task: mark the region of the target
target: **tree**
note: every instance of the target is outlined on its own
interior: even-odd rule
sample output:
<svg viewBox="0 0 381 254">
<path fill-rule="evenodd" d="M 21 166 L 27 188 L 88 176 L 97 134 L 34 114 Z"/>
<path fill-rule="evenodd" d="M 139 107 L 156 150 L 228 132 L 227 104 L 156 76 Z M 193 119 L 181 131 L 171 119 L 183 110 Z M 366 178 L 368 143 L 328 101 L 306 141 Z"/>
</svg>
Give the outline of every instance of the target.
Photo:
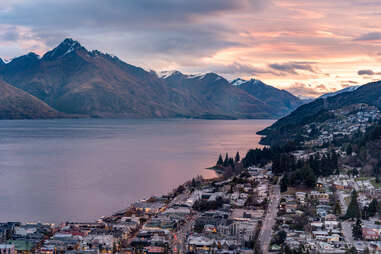
<svg viewBox="0 0 381 254">
<path fill-rule="evenodd" d="M 358 240 L 362 240 L 362 226 L 360 218 L 359 220 L 358 218 L 355 224 L 354 224 L 352 228 L 352 232 L 354 239 Z"/>
<path fill-rule="evenodd" d="M 223 166 L 226 166 L 224 167 L 228 166 L 229 161 L 229 157 L 227 152 L 226 154 L 225 159 L 223 163 Z"/>
<path fill-rule="evenodd" d="M 355 247 L 351 247 L 353 248 L 347 250 L 345 253 L 348 254 L 357 254 L 357 251 Z"/>
<path fill-rule="evenodd" d="M 334 213 L 337 215 L 341 215 L 341 207 L 339 202 L 337 201 L 336 200 L 334 207 Z"/>
<path fill-rule="evenodd" d="M 288 187 L 288 182 L 287 175 L 286 172 L 280 182 L 280 191 L 282 192 L 286 192 Z"/>
<path fill-rule="evenodd" d="M 316 186 L 317 179 L 314 173 L 311 168 L 307 168 L 305 172 L 305 176 L 303 177 L 305 177 L 304 181 L 307 187 L 311 187 L 312 188 Z"/>
<path fill-rule="evenodd" d="M 240 160 L 240 155 L 238 151 L 237 152 L 235 158 L 235 162 L 239 162 Z"/>
<path fill-rule="evenodd" d="M 350 143 L 347 147 L 346 152 L 346 153 L 349 157 L 352 153 L 352 147 Z"/>
<path fill-rule="evenodd" d="M 378 206 L 378 202 L 377 199 L 373 199 L 369 205 L 368 208 L 368 216 L 370 217 L 374 217 L 376 215 Z"/>
<path fill-rule="evenodd" d="M 283 231 L 279 231 L 274 237 L 274 243 L 278 245 L 279 245 L 283 244 L 287 236 L 287 233 L 286 232 L 282 230 Z"/>
<path fill-rule="evenodd" d="M 216 164 L 218 166 L 222 166 L 223 162 L 222 156 L 220 153 L 218 160 Z"/>
<path fill-rule="evenodd" d="M 357 199 L 357 194 L 356 190 L 353 190 L 352 192 L 350 204 L 349 205 L 345 216 L 346 218 L 350 218 L 352 219 L 357 218 L 357 219 L 361 218 L 361 212 Z"/>
</svg>

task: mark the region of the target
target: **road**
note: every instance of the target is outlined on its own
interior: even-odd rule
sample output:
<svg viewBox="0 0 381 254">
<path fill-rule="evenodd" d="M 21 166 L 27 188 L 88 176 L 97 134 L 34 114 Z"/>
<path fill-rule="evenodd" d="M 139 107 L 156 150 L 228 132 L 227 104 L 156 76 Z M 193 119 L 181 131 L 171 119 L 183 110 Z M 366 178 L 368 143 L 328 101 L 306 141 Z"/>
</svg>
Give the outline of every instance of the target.
<svg viewBox="0 0 381 254">
<path fill-rule="evenodd" d="M 268 251 L 271 239 L 272 233 L 272 229 L 275 224 L 275 219 L 277 216 L 278 209 L 279 205 L 280 195 L 280 187 L 278 183 L 277 185 L 271 186 L 271 188 L 269 196 L 269 203 L 266 215 L 264 221 L 263 221 L 261 230 L 259 238 L 262 249 L 262 254 L 266 254 L 270 251 Z"/>
<path fill-rule="evenodd" d="M 342 231 L 344 238 L 345 239 L 347 243 L 351 243 L 353 246 L 354 241 L 352 233 L 352 224 L 350 221 L 346 220 L 341 223 L 342 227 Z M 347 205 L 345 201 L 345 196 L 344 192 L 340 191 L 338 193 L 338 198 L 339 198 L 342 215 L 343 215 L 346 213 L 347 209 Z"/>
</svg>

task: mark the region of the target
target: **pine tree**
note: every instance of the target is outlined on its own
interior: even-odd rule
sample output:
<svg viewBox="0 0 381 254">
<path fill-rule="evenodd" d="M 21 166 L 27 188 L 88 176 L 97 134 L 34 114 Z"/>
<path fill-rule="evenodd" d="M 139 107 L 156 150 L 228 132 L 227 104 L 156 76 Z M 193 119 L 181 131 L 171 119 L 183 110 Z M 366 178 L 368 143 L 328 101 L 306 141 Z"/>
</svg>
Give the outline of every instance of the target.
<svg viewBox="0 0 381 254">
<path fill-rule="evenodd" d="M 235 162 L 239 162 L 240 160 L 240 155 L 238 151 L 237 152 L 235 158 Z"/>
<path fill-rule="evenodd" d="M 334 208 L 334 212 L 336 215 L 340 215 L 341 214 L 341 210 L 340 203 L 336 201 L 335 204 Z"/>
<path fill-rule="evenodd" d="M 288 187 L 287 188 L 288 184 L 288 180 L 286 172 L 280 182 L 280 191 L 282 192 L 286 192 Z"/>
<path fill-rule="evenodd" d="M 352 228 L 352 232 L 354 239 L 359 240 L 361 240 L 363 236 L 362 235 L 362 226 L 360 218 L 359 220 L 358 218 L 355 224 L 354 224 Z"/>
<path fill-rule="evenodd" d="M 377 199 L 373 199 L 369 205 L 368 208 L 368 216 L 370 217 L 374 217 L 376 215 L 377 211 L 378 203 Z"/>
<path fill-rule="evenodd" d="M 353 190 L 351 200 L 346 213 L 346 218 L 350 218 L 352 219 L 357 218 L 357 219 L 361 218 L 361 212 L 357 199 L 357 194 L 356 190 Z"/>
<path fill-rule="evenodd" d="M 229 157 L 227 152 L 226 154 L 225 159 L 223 163 L 223 166 L 226 166 L 224 167 L 228 166 L 229 161 Z"/>
<path fill-rule="evenodd" d="M 222 155 L 220 154 L 216 165 L 218 166 L 222 166 L 223 162 Z"/>
<path fill-rule="evenodd" d="M 350 156 L 352 153 L 352 147 L 350 143 L 347 147 L 346 152 L 347 156 Z"/>
</svg>

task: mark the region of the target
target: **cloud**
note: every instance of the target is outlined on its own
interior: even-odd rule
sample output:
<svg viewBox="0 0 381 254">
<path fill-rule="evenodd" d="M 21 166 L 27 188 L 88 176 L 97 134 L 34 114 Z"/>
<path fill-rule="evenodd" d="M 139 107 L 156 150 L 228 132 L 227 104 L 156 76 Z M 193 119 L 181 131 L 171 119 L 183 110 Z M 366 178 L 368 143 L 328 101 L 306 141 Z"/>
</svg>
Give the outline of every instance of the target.
<svg viewBox="0 0 381 254">
<path fill-rule="evenodd" d="M 271 70 L 266 68 L 258 67 L 252 65 L 239 63 L 237 62 L 232 63 L 234 64 L 224 65 L 215 65 L 207 67 L 212 71 L 215 72 L 222 74 L 235 75 L 239 75 L 252 76 L 266 73 L 270 73 L 276 75 L 278 75 Z"/>
<path fill-rule="evenodd" d="M 369 32 L 371 33 L 367 33 L 360 36 L 354 39 L 356 41 L 368 41 L 381 40 L 381 32 Z"/>
<path fill-rule="evenodd" d="M 192 0 L 136 0 L 127 1 L 123 0 L 69 0 L 61 1 L 39 0 L 7 0 L 6 8 L 0 12 L 0 23 L 12 26 L 21 26 L 29 28 L 35 39 L 45 43 L 44 49 L 54 47 L 66 37 L 71 37 L 78 40 L 90 49 L 97 49 L 115 54 L 133 64 L 142 65 L 148 68 L 158 68 L 158 61 L 164 65 L 170 62 L 182 63 L 187 62 L 189 64 L 197 62 L 199 58 L 210 56 L 221 50 L 233 47 L 242 47 L 244 44 L 232 37 L 237 32 L 222 22 L 224 16 L 237 12 L 246 11 L 254 12 L 262 10 L 270 3 L 266 0 Z M 8 34 L 4 39 L 17 42 L 16 34 Z"/>
<path fill-rule="evenodd" d="M 375 75 L 381 75 L 381 72 L 375 72 L 372 70 L 368 69 L 366 70 L 360 70 L 358 71 L 358 75 L 366 75 L 370 76 Z"/>
<path fill-rule="evenodd" d="M 275 70 L 282 72 L 284 72 L 297 75 L 300 74 L 296 71 L 299 70 L 301 70 L 310 72 L 315 73 L 317 72 L 313 66 L 314 63 L 308 62 L 289 62 L 280 64 L 279 63 L 269 64 L 269 67 Z"/>
<path fill-rule="evenodd" d="M 381 20 L 375 13 L 381 5 L 380 0 L 320 0 L 206 0 L 80 0 L 53 1 L 49 0 L 2 0 L 0 7 L 0 57 L 11 58 L 32 50 L 39 54 L 57 45 L 66 37 L 71 37 L 79 41 L 89 49 L 96 49 L 116 55 L 128 63 L 155 70 L 174 69 L 189 73 L 211 71 L 228 75 L 258 76 L 270 84 L 282 86 L 291 86 L 296 81 L 315 85 L 324 84 L 328 87 L 341 87 L 340 80 L 361 79 L 368 76 L 358 77 L 356 66 L 364 66 L 364 59 L 368 59 L 367 66 L 378 66 L 380 59 L 376 52 L 380 52 Z M 334 78 L 339 74 L 341 79 Z"/>
<path fill-rule="evenodd" d="M 318 97 L 326 93 L 335 91 L 335 89 L 330 89 L 326 87 L 326 86 L 322 84 L 315 86 L 309 85 L 311 84 L 305 84 L 300 82 L 296 82 L 290 86 L 285 88 L 288 91 L 293 94 L 297 96 L 314 97 Z"/>
</svg>

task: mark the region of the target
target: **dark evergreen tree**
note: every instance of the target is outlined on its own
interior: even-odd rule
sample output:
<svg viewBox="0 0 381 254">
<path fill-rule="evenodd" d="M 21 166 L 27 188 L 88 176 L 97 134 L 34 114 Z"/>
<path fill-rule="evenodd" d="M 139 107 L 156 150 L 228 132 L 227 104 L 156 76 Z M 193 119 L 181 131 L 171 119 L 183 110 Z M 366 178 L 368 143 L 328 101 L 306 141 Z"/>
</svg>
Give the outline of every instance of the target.
<svg viewBox="0 0 381 254">
<path fill-rule="evenodd" d="M 356 219 L 354 218 L 360 219 L 361 217 L 361 212 L 357 199 L 357 194 L 356 190 L 353 190 L 352 192 L 350 204 L 349 204 L 345 217 L 347 218 Z"/>
<path fill-rule="evenodd" d="M 360 218 L 359 220 L 358 218 L 355 224 L 354 224 L 352 228 L 352 232 L 354 239 L 358 240 L 362 240 L 363 236 L 362 235 L 362 226 Z"/>
<path fill-rule="evenodd" d="M 370 217 L 374 217 L 376 215 L 378 206 L 378 202 L 377 199 L 373 199 L 369 205 L 368 208 L 368 216 Z"/>
<path fill-rule="evenodd" d="M 240 160 L 240 155 L 238 151 L 237 152 L 235 158 L 235 162 L 239 162 Z"/>
<path fill-rule="evenodd" d="M 286 172 L 283 176 L 283 177 L 280 182 L 280 191 L 282 192 L 286 192 L 288 188 L 288 178 Z"/>
<path fill-rule="evenodd" d="M 216 164 L 218 166 L 222 166 L 223 165 L 223 161 L 222 156 L 220 153 L 218 160 Z"/>
<path fill-rule="evenodd" d="M 224 167 L 228 166 L 229 162 L 229 157 L 227 152 L 225 158 L 225 159 L 223 163 L 223 166 L 226 166 Z"/>
<path fill-rule="evenodd" d="M 305 172 L 305 179 L 304 181 L 306 186 L 312 188 L 316 186 L 317 179 L 314 173 L 311 168 L 307 168 Z"/>
<path fill-rule="evenodd" d="M 350 144 L 347 146 L 346 153 L 349 157 L 352 153 L 354 151 L 352 149 L 352 145 Z"/>
</svg>

